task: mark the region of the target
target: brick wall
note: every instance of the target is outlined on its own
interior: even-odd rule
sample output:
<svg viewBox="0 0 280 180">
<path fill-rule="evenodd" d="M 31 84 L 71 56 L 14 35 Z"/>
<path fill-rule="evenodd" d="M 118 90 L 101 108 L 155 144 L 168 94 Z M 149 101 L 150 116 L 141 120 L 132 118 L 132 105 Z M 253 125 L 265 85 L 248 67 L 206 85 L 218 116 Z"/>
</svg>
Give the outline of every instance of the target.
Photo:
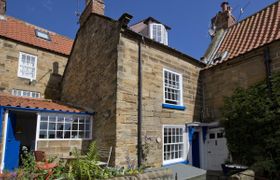
<svg viewBox="0 0 280 180">
<path fill-rule="evenodd" d="M 230 96 L 237 87 L 247 88 L 263 80 L 265 80 L 266 76 L 264 61 L 264 48 L 260 48 L 248 53 L 240 56 L 227 62 L 215 66 L 209 69 L 203 70 L 201 74 L 203 80 L 204 104 L 205 104 L 204 111 L 204 121 L 216 121 L 221 120 L 222 116 L 220 109 L 223 107 L 223 100 L 225 96 Z M 274 73 L 280 70 L 280 42 L 278 41 L 269 45 L 271 58 L 272 58 L 271 66 Z"/>
<path fill-rule="evenodd" d="M 42 97 L 54 99 L 58 99 L 60 92 L 60 82 L 65 66 L 67 62 L 67 57 L 58 55 L 47 51 L 38 50 L 38 49 L 30 47 L 11 41 L 3 39 L 0 39 L 0 92 L 8 93 L 11 94 L 13 88 L 18 89 L 24 90 L 35 91 L 40 92 Z M 17 77 L 18 70 L 19 54 L 21 52 L 31 54 L 37 56 L 37 75 L 36 79 L 37 83 L 30 85 L 30 80 L 22 78 Z M 53 74 L 53 63 L 58 62 L 59 70 L 58 74 Z"/>
<path fill-rule="evenodd" d="M 62 101 L 81 107 L 91 112 L 96 112 L 93 118 L 93 138 L 97 140 L 97 148 L 109 151 L 110 147 L 115 147 L 116 127 L 116 99 L 117 77 L 117 44 L 119 41 L 119 33 L 120 29 L 118 23 L 101 16 L 92 14 L 79 31 L 77 35 L 73 50 L 63 79 Z M 114 149 L 113 151 L 111 164 L 114 165 Z M 106 153 L 100 155 L 105 157 L 103 158 L 108 158 L 108 153 Z"/>
<path fill-rule="evenodd" d="M 198 109 L 200 109 L 199 105 L 198 86 L 200 68 L 189 59 L 180 57 L 177 55 L 160 48 L 158 45 L 147 44 L 142 46 L 143 76 L 143 114 L 143 143 L 147 142 L 150 150 L 147 158 L 149 165 L 158 167 L 162 165 L 162 128 L 164 124 L 181 125 L 199 120 Z M 117 116 L 117 133 L 116 162 L 120 165 L 126 165 L 126 160 L 128 157 L 137 164 L 137 121 L 138 71 L 138 42 L 135 38 L 131 39 L 123 33 L 118 48 L 118 67 L 117 108 L 116 112 Z M 162 109 L 163 97 L 163 67 L 183 74 L 183 102 L 186 107 L 185 111 L 166 109 Z M 157 137 L 161 139 L 161 143 L 156 141 Z"/>
<path fill-rule="evenodd" d="M 83 12 L 80 17 L 80 20 L 79 21 L 82 26 L 85 21 L 86 23 L 87 18 L 92 14 L 90 13 L 95 13 L 97 14 L 104 15 L 105 7 L 104 0 L 86 0 L 86 6 Z"/>
</svg>

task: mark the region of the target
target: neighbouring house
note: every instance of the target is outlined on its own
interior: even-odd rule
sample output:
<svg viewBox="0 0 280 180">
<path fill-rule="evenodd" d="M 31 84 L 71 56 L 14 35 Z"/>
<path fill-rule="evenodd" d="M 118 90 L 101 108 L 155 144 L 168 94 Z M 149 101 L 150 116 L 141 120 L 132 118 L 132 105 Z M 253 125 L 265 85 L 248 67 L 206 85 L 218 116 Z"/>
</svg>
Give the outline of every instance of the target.
<svg viewBox="0 0 280 180">
<path fill-rule="evenodd" d="M 239 87 L 246 88 L 266 79 L 269 85 L 271 74 L 280 71 L 280 2 L 278 1 L 269 6 L 239 22 L 235 22 L 232 16 L 231 9 L 228 3 L 223 3 L 223 8 L 221 13 L 217 14 L 216 19 L 223 19 L 224 14 L 228 14 L 224 20 L 226 22 L 216 21 L 212 21 L 212 27 L 221 27 L 211 30 L 212 41 L 202 60 L 209 65 L 200 72 L 203 92 L 203 123 L 215 122 L 219 122 L 222 118 L 221 108 L 223 107 L 223 100 L 225 96 L 231 96 L 234 90 Z M 226 142 L 224 137 L 221 133 L 224 129 L 211 129 L 212 133 L 208 133 L 210 141 L 207 141 L 204 149 L 207 158 L 208 166 L 212 170 L 220 170 L 220 166 L 221 158 L 225 158 L 227 154 Z M 212 140 L 215 144 L 211 143 Z"/>
<path fill-rule="evenodd" d="M 0 148 L 1 170 L 6 169 L 12 170 L 18 166 L 19 156 L 19 152 L 22 146 L 26 146 L 31 150 L 43 150 L 47 151 L 49 155 L 56 154 L 67 156 L 74 147 L 86 146 L 86 140 L 91 138 L 90 131 L 91 133 L 91 116 L 81 110 L 76 110 L 68 105 L 60 105 L 60 102 L 42 99 L 52 99 L 56 100 L 60 99 L 60 88 L 62 76 L 72 47 L 73 41 L 68 38 L 58 34 L 6 15 L 6 0 L 1 0 L 0 3 L 0 98 L 0 130 Z M 57 138 L 62 141 L 55 140 Z M 17 97 L 21 96 L 26 98 Z"/>
<path fill-rule="evenodd" d="M 60 87 L 61 78 L 71 50 L 73 42 L 71 39 L 28 23 L 6 15 L 5 6 L 6 8 L 6 0 L 1 0 L 0 21 L 0 92 L 20 96 L 38 98 L 60 99 Z"/>
<path fill-rule="evenodd" d="M 247 18 L 231 26 L 218 30 L 203 59 L 204 62 L 209 65 L 200 72 L 203 80 L 204 94 L 204 120 L 208 122 L 211 121 L 217 121 L 221 119 L 221 114 L 220 109 L 223 105 L 223 97 L 231 95 L 234 89 L 238 87 L 246 88 L 270 77 L 272 73 L 280 70 L 280 2 L 278 1 Z M 222 34 L 219 37 L 218 34 Z"/>
</svg>

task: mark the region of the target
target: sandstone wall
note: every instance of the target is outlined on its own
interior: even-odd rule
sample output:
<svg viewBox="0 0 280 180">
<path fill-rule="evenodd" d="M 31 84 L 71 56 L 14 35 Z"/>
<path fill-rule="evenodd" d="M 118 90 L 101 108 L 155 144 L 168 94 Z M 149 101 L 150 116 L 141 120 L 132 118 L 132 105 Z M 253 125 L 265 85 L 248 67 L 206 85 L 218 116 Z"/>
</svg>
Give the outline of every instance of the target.
<svg viewBox="0 0 280 180">
<path fill-rule="evenodd" d="M 204 120 L 209 122 L 210 121 L 217 121 L 221 119 L 222 115 L 220 110 L 223 106 L 223 100 L 225 96 L 230 96 L 237 87 L 247 88 L 261 81 L 265 80 L 266 76 L 266 73 L 264 61 L 264 48 L 260 48 L 251 52 L 216 66 L 202 71 L 201 74 L 203 80 L 203 84 L 204 104 L 205 104 L 204 111 Z M 276 72 L 280 70 L 280 41 L 273 43 L 269 45 L 270 51 L 270 55 L 272 60 L 271 64 L 272 72 Z"/>
<path fill-rule="evenodd" d="M 52 157 L 56 156 L 59 157 L 68 157 L 73 154 L 70 153 L 73 152 L 74 152 L 75 149 L 82 152 L 87 152 L 84 150 L 86 150 L 90 142 L 91 141 L 73 140 L 38 140 L 37 143 L 37 150 L 46 152 L 47 156 Z"/>
<path fill-rule="evenodd" d="M 16 89 L 32 91 L 41 92 L 41 97 L 46 98 L 55 99 L 59 99 L 60 93 L 60 83 L 63 72 L 68 58 L 57 54 L 46 51 L 41 50 L 8 40 L 0 39 L 0 92 L 9 93 L 11 95 L 12 89 Z M 22 52 L 30 54 L 37 56 L 37 75 L 36 79 L 37 83 L 33 84 L 30 84 L 28 79 L 21 78 L 17 76 L 18 71 L 19 53 Z M 53 63 L 58 63 L 59 69 L 58 74 L 54 74 L 53 67 Z"/>
<path fill-rule="evenodd" d="M 96 112 L 93 118 L 93 139 L 97 140 L 98 149 L 103 150 L 107 153 L 101 154 L 104 158 L 108 158 L 108 154 L 110 147 L 113 147 L 113 151 L 111 164 L 114 165 L 114 150 L 116 138 L 116 100 L 117 78 L 117 45 L 119 41 L 119 33 L 120 29 L 118 23 L 105 17 L 92 14 L 80 29 L 77 35 L 72 53 L 69 60 L 62 84 L 62 101 L 81 107 L 91 112 Z"/>
<path fill-rule="evenodd" d="M 157 167 L 162 165 L 162 126 L 168 124 L 173 125 L 181 125 L 199 120 L 199 95 L 198 91 L 199 73 L 200 69 L 199 65 L 191 60 L 161 48 L 160 46 L 147 43 L 142 47 L 143 77 L 143 133 L 143 143 L 149 145 L 148 161 L 148 165 Z M 137 40 L 130 38 L 124 34 L 122 34 L 118 48 L 118 76 L 117 80 L 118 84 L 117 89 L 117 127 L 116 162 L 120 165 L 127 165 L 126 161 L 128 158 L 137 165 L 137 120 L 138 72 L 138 49 Z M 162 108 L 163 98 L 163 67 L 183 74 L 183 103 L 187 109 L 183 111 Z M 156 142 L 156 138 L 160 138 L 161 142 Z"/>
</svg>

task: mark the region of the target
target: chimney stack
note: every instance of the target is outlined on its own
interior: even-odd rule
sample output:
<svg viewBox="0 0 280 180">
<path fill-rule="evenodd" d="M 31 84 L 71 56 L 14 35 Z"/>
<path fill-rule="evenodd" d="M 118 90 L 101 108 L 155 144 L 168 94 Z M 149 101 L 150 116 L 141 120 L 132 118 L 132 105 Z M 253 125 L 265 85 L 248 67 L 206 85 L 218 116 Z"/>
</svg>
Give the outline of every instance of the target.
<svg viewBox="0 0 280 180">
<path fill-rule="evenodd" d="M 232 9 L 229 4 L 228 2 L 223 2 L 221 5 L 221 7 L 222 11 L 221 11 L 211 20 L 212 24 L 212 29 L 215 33 L 216 32 L 222 29 L 226 30 L 227 29 L 231 26 L 235 24 L 236 22 L 236 20 L 232 13 Z"/>
<path fill-rule="evenodd" d="M 105 7 L 104 0 L 85 0 L 86 6 L 83 12 L 80 17 L 80 25 L 82 25 L 90 15 L 92 13 L 97 13 L 95 14 L 103 15 L 104 17 L 105 11 Z"/>
<path fill-rule="evenodd" d="M 2 15 L 2 16 L 6 15 L 6 0 L 0 0 L 0 15 Z"/>
</svg>

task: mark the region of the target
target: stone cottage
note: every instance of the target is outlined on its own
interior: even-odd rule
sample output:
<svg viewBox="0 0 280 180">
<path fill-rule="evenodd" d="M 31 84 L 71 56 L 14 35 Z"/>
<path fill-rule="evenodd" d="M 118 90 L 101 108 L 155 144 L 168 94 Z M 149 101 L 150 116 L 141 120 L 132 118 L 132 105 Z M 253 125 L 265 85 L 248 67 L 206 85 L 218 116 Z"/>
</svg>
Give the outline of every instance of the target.
<svg viewBox="0 0 280 180">
<path fill-rule="evenodd" d="M 127 165 L 128 158 L 134 165 L 141 164 L 141 159 L 147 159 L 147 165 L 156 166 L 179 162 L 187 164 L 190 159 L 188 154 L 190 147 L 185 124 L 199 120 L 200 99 L 199 88 L 199 72 L 204 67 L 203 63 L 168 46 L 168 33 L 169 27 L 152 18 L 146 19 L 128 28 L 129 21 L 132 17 L 126 13 L 118 20 L 114 20 L 104 16 L 104 0 L 88 1 L 87 6 L 80 19 L 81 26 L 77 34 L 73 47 L 64 75 L 62 85 L 62 101 L 80 107 L 87 110 L 96 112 L 93 123 L 93 137 L 102 149 L 108 150 L 113 147 L 111 164 L 121 166 Z"/>
</svg>

